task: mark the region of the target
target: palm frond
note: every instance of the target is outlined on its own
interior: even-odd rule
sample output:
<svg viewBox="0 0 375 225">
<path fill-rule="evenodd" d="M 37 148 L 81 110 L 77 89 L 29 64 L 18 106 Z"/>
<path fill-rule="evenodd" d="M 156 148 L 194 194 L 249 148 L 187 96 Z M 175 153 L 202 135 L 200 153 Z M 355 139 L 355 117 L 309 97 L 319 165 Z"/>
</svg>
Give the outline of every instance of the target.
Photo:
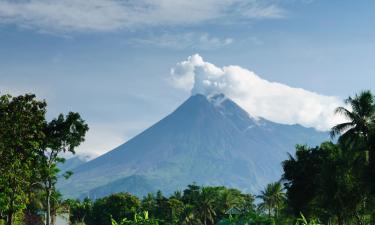
<svg viewBox="0 0 375 225">
<path fill-rule="evenodd" d="M 344 107 L 337 107 L 335 110 L 335 114 L 343 115 L 345 117 L 350 120 L 354 120 L 352 119 L 356 116 L 353 114 L 354 113 L 350 111 Z"/>
<path fill-rule="evenodd" d="M 339 124 L 331 128 L 330 134 L 331 138 L 333 138 L 337 136 L 337 135 L 341 135 L 347 131 L 351 129 L 355 126 L 353 123 L 354 122 L 348 122 L 340 124 Z"/>
</svg>

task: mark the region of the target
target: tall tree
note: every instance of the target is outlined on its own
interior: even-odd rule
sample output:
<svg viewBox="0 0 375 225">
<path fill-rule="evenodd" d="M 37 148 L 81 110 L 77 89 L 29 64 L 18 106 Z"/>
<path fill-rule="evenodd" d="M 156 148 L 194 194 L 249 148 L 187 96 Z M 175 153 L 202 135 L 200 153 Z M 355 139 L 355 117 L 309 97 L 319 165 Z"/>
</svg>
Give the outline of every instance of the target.
<svg viewBox="0 0 375 225">
<path fill-rule="evenodd" d="M 61 157 L 61 153 L 69 152 L 75 154 L 75 148 L 81 144 L 84 140 L 85 135 L 88 130 L 88 126 L 80 116 L 78 113 L 71 112 L 66 116 L 61 114 L 46 125 L 44 131 L 46 138 L 44 149 L 42 180 L 44 186 L 46 198 L 46 225 L 49 225 L 51 221 L 51 197 L 55 189 L 58 178 L 59 170 L 57 166 L 58 163 L 64 162 L 64 158 Z M 66 177 L 69 175 L 69 171 L 65 176 Z"/>
<path fill-rule="evenodd" d="M 157 201 L 155 195 L 152 193 L 148 193 L 147 195 L 143 197 L 141 204 L 142 210 L 149 212 L 151 216 L 155 216 L 156 215 L 157 207 Z"/>
<path fill-rule="evenodd" d="M 188 204 L 184 206 L 184 209 L 180 217 L 180 224 L 183 225 L 201 225 L 202 223 L 198 216 L 197 216 L 198 214 L 196 208 L 193 206 Z"/>
<path fill-rule="evenodd" d="M 301 212 L 308 217 L 312 216 L 314 213 L 314 208 L 309 206 L 312 204 L 317 192 L 317 185 L 315 185 L 315 176 L 319 173 L 321 164 L 323 160 L 319 151 L 318 152 L 318 147 L 314 148 L 310 148 L 304 145 L 296 145 L 296 151 L 295 156 L 290 155 L 288 160 L 283 161 L 282 165 L 283 167 L 284 173 L 282 177 L 286 191 L 288 209 L 289 208 L 295 216 L 299 216 Z"/>
<path fill-rule="evenodd" d="M 282 186 L 280 182 L 273 182 L 275 183 L 271 183 L 266 186 L 265 190 L 261 191 L 261 193 L 258 197 L 263 201 L 259 204 L 260 208 L 268 211 L 268 216 L 271 217 L 271 212 L 274 212 L 274 216 L 277 217 L 278 215 L 278 211 L 284 202 L 285 198 L 285 194 L 283 190 Z"/>
<path fill-rule="evenodd" d="M 367 184 L 368 190 L 375 194 L 375 97 L 371 92 L 367 90 L 346 99 L 345 102 L 351 108 L 339 107 L 336 109 L 336 113 L 342 114 L 349 122 L 341 123 L 331 128 L 331 137 L 339 136 L 339 142 L 344 148 L 348 150 L 361 151 L 366 153 L 366 159 L 368 166 L 365 173 L 364 179 Z"/>
<path fill-rule="evenodd" d="M 198 198 L 198 202 L 197 209 L 201 219 L 203 221 L 204 225 L 210 224 L 214 224 L 216 213 L 214 209 L 215 199 L 214 193 L 212 188 L 208 187 L 203 187 L 201 192 Z"/>
<path fill-rule="evenodd" d="M 28 193 L 31 183 L 33 183 L 33 174 L 38 172 L 37 164 L 41 154 L 41 150 L 45 139 L 45 135 L 43 131 L 45 124 L 46 103 L 43 101 L 37 101 L 35 95 L 29 94 L 13 97 L 9 95 L 4 95 L 0 97 L 0 185 L 0 204 L 4 205 L 3 212 L 7 216 L 7 225 L 12 225 L 15 213 L 24 208 L 28 200 Z"/>
<path fill-rule="evenodd" d="M 95 201 L 93 205 L 90 217 L 87 221 L 89 225 L 111 225 L 111 216 L 115 221 L 120 221 L 126 218 L 129 220 L 133 219 L 134 215 L 140 208 L 140 202 L 138 198 L 128 193 L 116 193 L 118 194 L 113 194 L 107 197 L 102 198 Z"/>
<path fill-rule="evenodd" d="M 63 204 L 69 207 L 69 213 L 70 217 L 69 219 L 71 224 L 85 223 L 87 220 L 91 212 L 93 203 L 91 199 L 87 198 L 85 198 L 82 202 L 79 200 L 73 200 L 71 199 L 65 200 Z"/>
<path fill-rule="evenodd" d="M 183 200 L 185 203 L 186 204 L 195 204 L 198 200 L 199 195 L 201 191 L 201 187 L 199 186 L 195 183 L 189 185 L 188 186 L 183 192 Z"/>
<path fill-rule="evenodd" d="M 369 91 L 364 91 L 359 94 L 357 94 L 353 97 L 348 97 L 344 102 L 349 105 L 351 109 L 348 109 L 344 107 L 338 107 L 335 112 L 344 116 L 348 121 L 334 126 L 331 130 L 331 136 L 334 137 L 339 135 L 339 141 L 347 145 L 349 144 L 351 145 L 356 142 L 363 142 L 366 144 L 364 147 L 371 152 L 375 151 L 374 146 L 371 146 L 370 136 L 370 131 L 374 124 L 375 116 L 375 109 L 374 98 L 373 94 Z"/>
<path fill-rule="evenodd" d="M 167 222 L 172 225 L 177 225 L 182 214 L 184 209 L 184 205 L 181 201 L 174 198 L 170 198 L 167 203 L 167 208 L 169 212 L 169 214 L 166 219 L 165 217 L 165 222 Z"/>
<path fill-rule="evenodd" d="M 315 197 L 316 208 L 320 210 L 320 217 L 325 220 L 336 217 L 337 223 L 341 225 L 345 224 L 351 220 L 352 220 L 355 215 L 357 222 L 363 222 L 362 216 L 363 206 L 366 205 L 366 191 L 362 184 L 361 177 L 358 173 L 357 166 L 364 166 L 365 159 L 357 152 L 346 151 L 341 149 L 339 145 L 328 142 L 322 144 L 319 151 L 324 152 L 324 160 L 322 160 L 320 171 L 315 178 L 315 184 L 318 190 Z"/>
<path fill-rule="evenodd" d="M 48 123 L 45 118 L 46 110 L 46 102 L 37 100 L 35 95 L 31 94 L 27 94 L 16 97 L 12 97 L 9 95 L 0 96 L 0 156 L 2 160 L 0 162 L 0 203 L 5 205 L 2 214 L 7 213 L 7 223 L 12 225 L 14 214 L 18 211 L 25 208 L 27 203 L 32 199 L 35 203 L 35 197 L 40 188 L 43 187 L 45 191 L 45 202 L 47 215 L 46 224 L 50 224 L 51 216 L 51 195 L 58 196 L 55 190 L 55 185 L 57 181 L 58 172 L 57 163 L 65 160 L 60 157 L 60 153 L 68 151 L 74 153 L 74 150 L 83 140 L 88 127 L 81 118 L 78 113 L 69 113 L 66 117 L 62 115 Z M 33 209 L 29 207 L 26 211 L 31 212 Z"/>
<path fill-rule="evenodd" d="M 283 162 L 284 173 L 283 177 L 287 191 L 287 202 L 295 214 L 301 212 L 309 217 L 319 217 L 323 222 L 336 221 L 340 225 L 347 224 L 345 223 L 354 219 L 358 221 L 362 222 L 366 203 L 366 190 L 362 183 L 361 169 L 364 165 L 365 160 L 363 156 L 357 152 L 343 150 L 340 145 L 334 144 L 330 142 L 321 143 L 321 147 L 309 148 L 305 147 L 297 149 L 296 157 Z"/>
</svg>

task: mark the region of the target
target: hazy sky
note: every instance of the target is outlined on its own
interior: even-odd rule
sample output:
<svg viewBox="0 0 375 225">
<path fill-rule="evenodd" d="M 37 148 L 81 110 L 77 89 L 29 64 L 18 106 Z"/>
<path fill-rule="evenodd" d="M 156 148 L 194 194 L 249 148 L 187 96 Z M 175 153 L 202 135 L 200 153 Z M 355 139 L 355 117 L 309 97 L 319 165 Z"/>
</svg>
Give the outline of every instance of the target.
<svg viewBox="0 0 375 225">
<path fill-rule="evenodd" d="M 78 111 L 91 127 L 86 143 L 81 147 L 81 152 L 97 154 L 107 151 L 127 140 L 171 112 L 191 94 L 187 88 L 177 88 L 171 81 L 171 69 L 192 55 L 197 53 L 206 61 L 220 68 L 236 64 L 245 70 L 253 71 L 262 80 L 266 81 L 265 89 L 260 90 L 262 96 L 274 89 L 267 89 L 269 83 L 277 82 L 290 87 L 300 88 L 310 96 L 321 96 L 338 101 L 363 89 L 375 90 L 375 1 L 371 0 L 220 0 L 180 0 L 0 0 L 0 92 L 16 94 L 32 92 L 47 100 L 49 119 L 61 112 Z M 308 123 L 309 119 L 292 113 L 286 122 L 300 122 L 313 126 L 317 123 Z M 251 108 L 248 100 L 245 107 Z"/>
</svg>

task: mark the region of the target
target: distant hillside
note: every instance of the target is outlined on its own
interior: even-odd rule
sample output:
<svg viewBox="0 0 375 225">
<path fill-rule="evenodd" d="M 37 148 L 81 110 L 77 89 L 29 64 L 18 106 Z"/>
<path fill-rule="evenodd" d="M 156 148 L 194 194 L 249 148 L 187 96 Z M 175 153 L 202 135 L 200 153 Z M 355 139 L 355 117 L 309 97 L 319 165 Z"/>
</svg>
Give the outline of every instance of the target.
<svg viewBox="0 0 375 225">
<path fill-rule="evenodd" d="M 59 170 L 60 168 L 60 173 L 63 173 L 67 171 L 70 171 L 87 162 L 88 162 L 88 159 L 76 156 L 73 157 L 68 159 L 63 163 L 58 164 Z"/>
<path fill-rule="evenodd" d="M 74 174 L 69 180 L 59 182 L 59 188 L 66 197 L 78 197 L 91 196 L 100 197 L 115 192 L 126 191 L 139 195 L 143 195 L 150 191 L 154 191 L 159 189 L 168 194 L 175 190 L 183 188 L 194 181 L 202 185 L 224 185 L 230 187 L 234 187 L 251 192 L 258 192 L 265 184 L 279 179 L 282 171 L 281 162 L 287 158 L 287 152 L 293 153 L 296 144 L 306 144 L 315 145 L 329 138 L 328 134 L 298 125 L 287 125 L 279 124 L 260 118 L 253 117 L 223 95 L 219 95 L 209 98 L 202 95 L 193 95 L 172 113 L 157 123 L 124 144 L 105 154 L 74 169 Z"/>
</svg>

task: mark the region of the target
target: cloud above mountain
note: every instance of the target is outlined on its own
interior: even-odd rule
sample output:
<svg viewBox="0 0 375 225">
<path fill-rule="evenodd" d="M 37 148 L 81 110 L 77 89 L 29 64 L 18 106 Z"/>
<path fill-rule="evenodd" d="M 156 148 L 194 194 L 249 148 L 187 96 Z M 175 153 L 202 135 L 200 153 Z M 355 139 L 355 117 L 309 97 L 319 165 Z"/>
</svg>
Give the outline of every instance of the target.
<svg viewBox="0 0 375 225">
<path fill-rule="evenodd" d="M 186 25 L 190 25 L 205 22 L 219 21 L 232 22 L 238 20 L 271 19 L 283 18 L 287 12 L 277 2 L 270 0 L 202 0 L 198 1 L 184 0 L 101 0 L 31 0 L 2 0 L 0 3 L 0 24 L 14 24 L 20 27 L 31 28 L 46 32 L 85 32 L 89 31 L 102 32 L 113 31 L 126 28 L 132 30 L 141 27 Z"/>
<path fill-rule="evenodd" d="M 321 95 L 301 88 L 291 87 L 280 83 L 267 81 L 256 74 L 254 72 L 239 66 L 229 66 L 219 67 L 213 64 L 204 61 L 200 55 L 196 54 L 191 56 L 185 61 L 179 62 L 175 67 L 171 69 L 171 76 L 170 80 L 174 87 L 189 91 L 193 94 L 203 94 L 207 96 L 223 93 L 249 112 L 252 116 L 262 117 L 275 122 L 287 124 L 293 124 L 297 123 L 309 127 L 313 127 L 319 130 L 327 130 L 337 123 L 342 121 L 342 118 L 334 114 L 334 109 L 343 103 L 338 97 Z"/>
</svg>

